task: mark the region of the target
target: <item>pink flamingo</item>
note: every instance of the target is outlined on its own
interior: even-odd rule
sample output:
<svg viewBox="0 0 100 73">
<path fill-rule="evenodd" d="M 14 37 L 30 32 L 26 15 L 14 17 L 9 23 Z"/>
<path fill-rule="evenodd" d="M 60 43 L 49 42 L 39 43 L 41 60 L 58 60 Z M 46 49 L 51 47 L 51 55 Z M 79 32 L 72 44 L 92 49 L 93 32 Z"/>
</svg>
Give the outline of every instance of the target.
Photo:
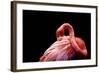
<svg viewBox="0 0 100 73">
<path fill-rule="evenodd" d="M 80 57 L 85 58 L 88 56 L 87 50 L 85 44 L 85 43 L 81 38 L 75 37 L 73 28 L 69 23 L 65 23 L 63 24 L 57 29 L 56 33 L 57 41 L 50 46 L 44 53 L 42 57 L 40 57 L 40 61 L 53 61 L 66 60 L 70 60 L 76 57 L 76 56 Z M 70 35 L 66 36 L 64 34 L 65 29 L 68 30 L 69 34 Z"/>
</svg>

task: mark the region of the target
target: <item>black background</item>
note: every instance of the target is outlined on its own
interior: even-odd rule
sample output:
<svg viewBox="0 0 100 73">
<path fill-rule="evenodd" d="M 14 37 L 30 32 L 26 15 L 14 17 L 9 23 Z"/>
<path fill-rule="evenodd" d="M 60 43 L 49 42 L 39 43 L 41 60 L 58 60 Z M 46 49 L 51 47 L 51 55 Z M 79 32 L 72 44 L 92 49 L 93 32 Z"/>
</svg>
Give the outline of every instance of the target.
<svg viewBox="0 0 100 73">
<path fill-rule="evenodd" d="M 43 11 L 35 11 L 27 10 L 23 10 L 23 62 L 35 62 L 39 61 L 39 59 L 47 48 L 56 41 L 56 34 L 55 34 L 58 27 L 64 23 L 69 23 L 73 26 L 76 38 L 77 37 L 79 37 L 83 39 L 84 40 L 89 54 L 88 59 L 92 58 L 91 57 L 91 46 L 90 48 L 91 44 L 91 19 L 90 21 L 91 17 L 91 14 L 89 13 L 79 13 L 63 12 L 59 12 Z"/>
</svg>

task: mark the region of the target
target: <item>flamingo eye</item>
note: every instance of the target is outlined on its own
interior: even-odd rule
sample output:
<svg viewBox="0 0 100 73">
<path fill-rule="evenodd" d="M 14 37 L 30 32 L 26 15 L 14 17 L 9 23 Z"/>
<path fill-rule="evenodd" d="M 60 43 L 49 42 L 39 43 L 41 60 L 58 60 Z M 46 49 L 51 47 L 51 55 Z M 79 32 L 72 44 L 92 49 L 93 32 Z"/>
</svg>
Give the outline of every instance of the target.
<svg viewBox="0 0 100 73">
<path fill-rule="evenodd" d="M 62 37 L 57 38 L 58 41 L 61 41 L 62 39 Z"/>
</svg>

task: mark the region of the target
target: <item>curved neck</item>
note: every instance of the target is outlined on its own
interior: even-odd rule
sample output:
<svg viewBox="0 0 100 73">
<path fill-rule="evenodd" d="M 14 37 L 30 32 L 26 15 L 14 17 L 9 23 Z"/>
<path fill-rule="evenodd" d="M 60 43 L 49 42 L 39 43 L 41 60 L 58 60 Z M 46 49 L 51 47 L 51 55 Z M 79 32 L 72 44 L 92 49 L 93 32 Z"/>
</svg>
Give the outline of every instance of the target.
<svg viewBox="0 0 100 73">
<path fill-rule="evenodd" d="M 74 38 L 74 31 L 72 26 L 68 23 L 65 23 L 59 27 L 56 32 L 56 37 L 58 38 L 62 36 L 64 36 L 64 31 L 65 29 L 68 30 L 70 38 Z"/>
</svg>

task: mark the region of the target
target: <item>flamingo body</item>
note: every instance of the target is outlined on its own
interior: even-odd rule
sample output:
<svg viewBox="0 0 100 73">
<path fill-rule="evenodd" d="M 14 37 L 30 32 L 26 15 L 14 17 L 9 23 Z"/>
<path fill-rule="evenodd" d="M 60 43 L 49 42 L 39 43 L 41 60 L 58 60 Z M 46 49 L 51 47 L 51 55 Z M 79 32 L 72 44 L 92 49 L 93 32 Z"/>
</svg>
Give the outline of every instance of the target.
<svg viewBox="0 0 100 73">
<path fill-rule="evenodd" d="M 57 41 L 55 42 L 44 52 L 43 56 L 40 57 L 40 61 L 53 61 L 66 60 L 70 60 L 74 59 L 79 56 L 80 57 L 85 58 L 87 55 L 87 50 L 85 44 L 85 42 L 80 38 L 74 36 L 74 31 L 72 26 L 68 23 L 65 23 L 59 27 L 56 32 Z M 67 36 L 64 35 L 64 30 L 67 29 L 69 31 L 69 35 Z"/>
</svg>

